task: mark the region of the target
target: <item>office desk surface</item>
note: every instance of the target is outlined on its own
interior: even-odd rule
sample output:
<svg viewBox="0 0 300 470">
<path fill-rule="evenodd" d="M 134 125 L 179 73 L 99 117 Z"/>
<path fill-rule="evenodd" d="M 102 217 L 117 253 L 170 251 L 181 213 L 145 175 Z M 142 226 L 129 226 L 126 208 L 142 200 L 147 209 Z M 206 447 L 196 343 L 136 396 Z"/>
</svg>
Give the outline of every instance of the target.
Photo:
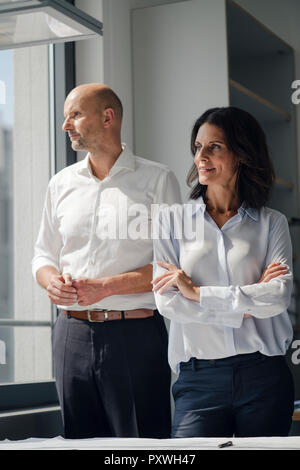
<svg viewBox="0 0 300 470">
<path fill-rule="evenodd" d="M 223 448 L 227 450 L 300 450 L 300 436 L 280 437 L 240 438 L 199 438 L 158 440 L 154 439 L 118 438 L 106 438 L 108 439 L 99 438 L 76 440 L 68 440 L 59 436 L 51 439 L 39 439 L 33 438 L 22 441 L 0 441 L 0 451 L 3 450 L 106 450 L 112 452 L 115 450 L 162 450 L 177 451 L 186 450 L 220 450 L 218 446 L 224 442 L 232 441 L 232 446 Z"/>
</svg>

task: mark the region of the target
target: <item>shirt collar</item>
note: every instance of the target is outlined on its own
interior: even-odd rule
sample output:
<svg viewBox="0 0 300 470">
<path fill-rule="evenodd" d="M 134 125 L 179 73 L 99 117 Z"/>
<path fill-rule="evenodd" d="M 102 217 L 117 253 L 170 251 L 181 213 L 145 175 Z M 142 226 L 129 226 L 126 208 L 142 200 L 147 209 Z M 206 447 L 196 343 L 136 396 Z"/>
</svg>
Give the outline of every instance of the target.
<svg viewBox="0 0 300 470">
<path fill-rule="evenodd" d="M 257 209 L 249 207 L 247 209 L 246 204 L 244 200 L 241 206 L 238 210 L 239 211 L 237 212 L 242 214 L 246 212 L 248 216 L 254 220 L 254 221 L 258 221 L 259 219 L 259 213 Z"/>
<path fill-rule="evenodd" d="M 193 199 L 189 200 L 189 202 L 192 206 L 192 216 L 193 216 L 199 211 L 201 211 L 203 213 L 204 213 L 206 206 L 206 205 L 203 200 L 203 198 L 202 196 L 195 200 L 196 199 Z"/>
<path fill-rule="evenodd" d="M 252 218 L 254 221 L 258 221 L 259 217 L 258 210 L 254 208 L 247 208 L 244 200 L 243 202 L 238 210 L 238 213 L 242 215 L 246 212 L 248 216 Z M 189 201 L 192 205 L 192 215 L 195 215 L 198 211 L 202 211 L 202 213 L 204 212 L 206 208 L 206 204 L 205 204 L 202 196 L 201 195 L 198 199 Z"/>
<path fill-rule="evenodd" d="M 116 173 L 121 169 L 127 169 L 131 171 L 135 171 L 135 157 L 130 148 L 124 143 L 122 143 L 122 151 L 118 158 L 113 166 L 110 171 L 110 176 Z M 89 157 L 89 152 L 84 159 L 80 162 L 79 162 L 77 171 L 79 175 L 80 174 L 88 176 L 93 177 L 93 175 L 90 164 Z"/>
</svg>

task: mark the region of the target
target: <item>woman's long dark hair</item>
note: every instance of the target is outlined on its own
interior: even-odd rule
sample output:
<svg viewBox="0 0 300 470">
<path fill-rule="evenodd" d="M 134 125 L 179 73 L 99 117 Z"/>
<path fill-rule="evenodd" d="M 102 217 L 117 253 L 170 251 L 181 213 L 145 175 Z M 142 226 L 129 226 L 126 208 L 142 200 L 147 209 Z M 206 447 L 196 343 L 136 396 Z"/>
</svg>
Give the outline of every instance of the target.
<svg viewBox="0 0 300 470">
<path fill-rule="evenodd" d="M 191 151 L 194 157 L 196 153 L 195 142 L 199 128 L 205 123 L 215 125 L 223 131 L 227 147 L 239 160 L 238 174 L 236 184 L 236 188 L 240 201 L 245 202 L 247 207 L 259 208 L 265 206 L 270 196 L 275 177 L 275 173 L 266 142 L 266 137 L 264 132 L 260 125 L 254 117 L 244 110 L 234 107 L 223 107 L 209 109 L 198 118 L 194 125 L 191 136 Z M 196 199 L 202 195 L 205 200 L 205 195 L 207 186 L 199 184 L 198 171 L 194 163 L 187 176 L 187 183 L 192 189 L 190 196 L 191 199 Z M 196 186 L 193 184 L 197 180 Z"/>
</svg>

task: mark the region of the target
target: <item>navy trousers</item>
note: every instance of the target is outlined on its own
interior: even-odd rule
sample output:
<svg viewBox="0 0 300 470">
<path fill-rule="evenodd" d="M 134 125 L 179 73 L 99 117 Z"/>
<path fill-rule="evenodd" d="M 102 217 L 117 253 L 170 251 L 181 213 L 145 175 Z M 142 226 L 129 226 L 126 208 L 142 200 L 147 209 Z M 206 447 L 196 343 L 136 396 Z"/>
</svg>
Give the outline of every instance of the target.
<svg viewBox="0 0 300 470">
<path fill-rule="evenodd" d="M 162 317 L 156 312 L 155 316 L 146 319 L 122 320 L 94 323 L 69 317 L 61 312 L 55 324 L 53 334 L 53 349 L 56 383 L 62 414 L 65 434 L 65 438 L 123 437 L 169 438 L 171 429 L 170 394 L 170 370 L 167 358 L 167 331 Z"/>
<path fill-rule="evenodd" d="M 181 363 L 179 376 L 172 388 L 173 395 L 175 402 L 175 411 L 172 429 L 172 437 L 176 438 L 197 437 L 233 437 L 287 436 L 291 425 L 294 406 L 294 385 L 292 376 L 283 356 L 268 357 L 258 353 L 240 355 L 216 360 L 198 360 L 193 358 L 185 363 Z"/>
</svg>

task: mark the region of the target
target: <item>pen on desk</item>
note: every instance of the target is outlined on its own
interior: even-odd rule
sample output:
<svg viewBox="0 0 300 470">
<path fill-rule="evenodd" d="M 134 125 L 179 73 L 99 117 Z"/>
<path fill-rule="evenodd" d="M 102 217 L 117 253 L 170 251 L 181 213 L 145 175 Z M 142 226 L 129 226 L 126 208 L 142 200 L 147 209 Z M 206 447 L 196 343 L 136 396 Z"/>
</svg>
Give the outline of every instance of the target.
<svg viewBox="0 0 300 470">
<path fill-rule="evenodd" d="M 232 441 L 228 441 L 224 443 L 218 445 L 219 448 L 223 448 L 233 446 L 233 442 Z"/>
</svg>

